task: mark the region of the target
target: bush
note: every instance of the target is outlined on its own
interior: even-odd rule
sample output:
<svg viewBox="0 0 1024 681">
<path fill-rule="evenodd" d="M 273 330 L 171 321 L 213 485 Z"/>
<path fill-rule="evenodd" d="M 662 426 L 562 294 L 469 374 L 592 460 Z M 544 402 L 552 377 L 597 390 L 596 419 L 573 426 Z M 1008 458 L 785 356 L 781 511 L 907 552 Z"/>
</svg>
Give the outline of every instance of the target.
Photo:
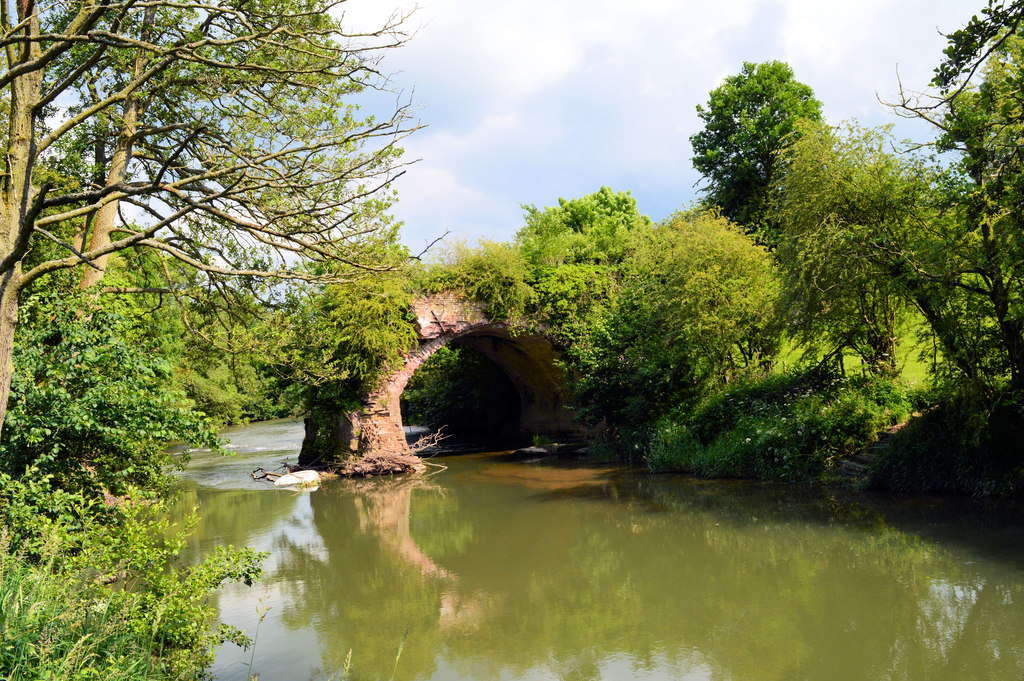
<svg viewBox="0 0 1024 681">
<path fill-rule="evenodd" d="M 487 317 L 494 322 L 505 321 L 515 324 L 522 322 L 535 297 L 535 292 L 528 282 L 531 278 L 531 273 L 527 260 L 520 250 L 511 245 L 486 241 L 481 241 L 475 250 L 460 243 L 450 247 L 443 262 L 430 268 L 423 276 L 418 286 L 425 292 L 432 293 L 453 290 L 460 291 L 468 298 L 485 303 Z"/>
<path fill-rule="evenodd" d="M 850 456 L 875 439 L 879 431 L 905 418 L 911 406 L 906 391 L 896 383 L 878 378 L 837 379 L 807 374 L 795 374 L 745 382 L 712 397 L 692 414 L 666 416 L 656 422 L 645 460 L 652 470 L 686 470 L 706 477 L 741 477 L 798 482 L 815 480 L 830 476 L 841 458 Z"/>
<path fill-rule="evenodd" d="M 139 342 L 129 342 L 122 318 L 90 307 L 83 301 L 36 298 L 26 305 L 26 316 L 35 321 L 19 328 L 15 349 L 15 373 L 0 451 L 0 677 L 12 679 L 198 679 L 211 661 L 214 646 L 229 640 L 245 644 L 245 638 L 230 626 L 211 631 L 213 612 L 208 603 L 209 594 L 225 580 L 252 582 L 259 574 L 262 557 L 251 550 L 222 549 L 195 566 L 183 566 L 177 556 L 185 541 L 171 534 L 165 504 L 169 489 L 166 467 L 176 464 L 164 448 L 168 440 L 177 439 L 215 448 L 218 442 L 205 417 L 196 412 L 181 393 L 167 390 L 170 364 Z M 123 497 L 118 503 L 104 501 L 108 492 Z"/>
<path fill-rule="evenodd" d="M 0 677 L 11 679 L 162 679 L 199 678 L 212 661 L 214 647 L 228 641 L 246 645 L 249 641 L 235 628 L 223 626 L 211 630 L 214 612 L 208 602 L 210 593 L 225 581 L 253 582 L 259 575 L 263 554 L 223 547 L 197 565 L 183 566 L 178 556 L 185 543 L 183 536 L 172 535 L 164 503 L 126 504 L 119 507 L 100 506 L 52 488 L 53 477 L 29 468 L 24 482 L 0 474 L 0 649 Z M 59 507 L 39 494 L 48 487 L 57 496 Z M 116 582 L 121 588 L 107 586 Z"/>
<path fill-rule="evenodd" d="M 86 492 L 99 497 L 104 490 L 120 496 L 130 487 L 153 491 L 167 488 L 166 467 L 185 464 L 187 456 L 173 462 L 164 445 L 174 439 L 209 448 L 219 446 L 208 420 L 179 392 L 167 390 L 172 366 L 153 348 L 125 340 L 124 319 L 98 309 L 83 317 L 79 300 L 36 299 L 33 313 L 41 322 L 18 330 L 14 352 L 15 373 L 0 448 L 0 471 L 19 479 L 30 467 L 52 476 L 56 486 L 69 492 Z"/>
<path fill-rule="evenodd" d="M 940 389 L 931 407 L 901 430 L 873 464 L 870 483 L 875 487 L 899 492 L 968 494 L 974 496 L 1019 496 L 1024 489 L 1024 446 L 1024 409 L 1017 399 L 1005 396 L 995 399 L 962 386 Z"/>
</svg>

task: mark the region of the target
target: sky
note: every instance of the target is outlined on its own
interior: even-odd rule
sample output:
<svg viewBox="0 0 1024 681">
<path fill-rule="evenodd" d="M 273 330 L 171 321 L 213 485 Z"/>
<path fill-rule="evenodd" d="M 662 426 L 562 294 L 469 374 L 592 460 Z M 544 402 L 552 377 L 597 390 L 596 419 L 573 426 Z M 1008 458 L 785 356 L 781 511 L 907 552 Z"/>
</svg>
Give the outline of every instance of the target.
<svg viewBox="0 0 1024 681">
<path fill-rule="evenodd" d="M 523 224 L 523 205 L 552 206 L 561 198 L 581 197 L 605 186 L 632 193 L 640 211 L 658 221 L 698 199 L 700 175 L 692 168 L 689 137 L 701 129 L 695 106 L 706 103 L 709 92 L 749 61 L 785 60 L 793 69 L 797 80 L 812 86 L 829 124 L 854 119 L 865 125 L 895 124 L 898 137 L 927 140 L 931 131 L 920 123 L 899 119 L 878 100 L 893 101 L 902 85 L 908 91 L 924 91 L 947 43 L 943 35 L 962 27 L 984 0 L 644 0 L 502 0 L 346 0 L 345 25 L 363 28 L 384 20 L 393 12 L 414 11 L 407 25 L 416 32 L 404 47 L 387 52 L 382 65 L 395 87 L 411 98 L 422 128 L 404 141 L 405 161 L 414 161 L 396 184 L 399 200 L 393 215 L 404 223 L 401 240 L 415 252 L 446 232 L 450 239 L 508 241 Z"/>
</svg>

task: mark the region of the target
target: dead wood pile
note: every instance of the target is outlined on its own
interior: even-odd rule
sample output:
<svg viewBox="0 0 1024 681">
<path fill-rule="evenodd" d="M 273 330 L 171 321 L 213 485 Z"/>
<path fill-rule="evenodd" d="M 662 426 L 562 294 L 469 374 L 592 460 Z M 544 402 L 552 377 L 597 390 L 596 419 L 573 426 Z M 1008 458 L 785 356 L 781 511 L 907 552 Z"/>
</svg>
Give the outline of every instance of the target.
<svg viewBox="0 0 1024 681">
<path fill-rule="evenodd" d="M 338 470 L 339 475 L 350 477 L 363 477 L 400 474 L 425 470 L 425 466 L 420 458 L 414 455 L 394 452 L 370 453 Z"/>
</svg>

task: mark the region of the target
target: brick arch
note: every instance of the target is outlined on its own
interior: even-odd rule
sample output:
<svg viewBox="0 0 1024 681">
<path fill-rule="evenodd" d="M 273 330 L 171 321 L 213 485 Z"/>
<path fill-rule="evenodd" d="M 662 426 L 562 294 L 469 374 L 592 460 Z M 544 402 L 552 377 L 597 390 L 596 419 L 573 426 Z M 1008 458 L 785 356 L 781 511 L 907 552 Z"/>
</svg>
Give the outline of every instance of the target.
<svg viewBox="0 0 1024 681">
<path fill-rule="evenodd" d="M 407 449 L 400 408 L 401 395 L 413 375 L 437 350 L 451 343 L 467 346 L 494 362 L 509 378 L 520 399 L 520 426 L 523 435 L 538 433 L 553 435 L 579 434 L 569 411 L 570 399 L 564 374 L 558 363 L 559 353 L 545 336 L 488 320 L 481 305 L 452 292 L 422 297 L 414 302 L 413 311 L 417 316 L 418 347 L 406 355 L 403 365 L 386 376 L 378 388 L 364 397 L 362 412 L 348 415 L 352 426 L 349 449 L 356 448 L 363 453 L 374 451 L 403 451 Z"/>
</svg>

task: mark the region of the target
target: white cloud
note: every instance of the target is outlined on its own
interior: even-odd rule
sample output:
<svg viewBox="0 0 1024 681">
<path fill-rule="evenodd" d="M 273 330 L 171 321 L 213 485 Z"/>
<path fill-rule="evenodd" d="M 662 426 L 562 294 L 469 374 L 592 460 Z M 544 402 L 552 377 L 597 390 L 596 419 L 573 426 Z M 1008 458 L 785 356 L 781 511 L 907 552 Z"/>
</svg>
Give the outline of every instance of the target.
<svg viewBox="0 0 1024 681">
<path fill-rule="evenodd" d="M 520 226 L 521 204 L 553 205 L 559 196 L 573 197 L 593 191 L 603 184 L 634 192 L 642 209 L 658 219 L 693 199 L 696 174 L 691 167 L 688 137 L 699 129 L 695 108 L 724 77 L 737 72 L 743 61 L 786 60 L 800 79 L 813 87 L 832 122 L 856 116 L 869 125 L 893 121 L 876 99 L 896 93 L 896 65 L 908 86 L 925 87 L 945 43 L 935 27 L 950 31 L 962 25 L 974 10 L 959 0 L 865 0 L 855 3 L 820 0 L 721 0 L 713 4 L 695 1 L 521 0 L 499 3 L 464 0 L 421 0 L 413 22 L 421 28 L 409 45 L 388 56 L 384 69 L 398 72 L 397 83 L 416 92 L 426 127 L 406 143 L 409 157 L 422 159 L 398 183 L 401 200 L 397 213 L 406 223 L 407 244 L 451 228 L 469 237 L 508 238 Z M 390 16 L 389 0 L 349 0 L 345 5 L 352 21 L 370 22 Z"/>
</svg>

